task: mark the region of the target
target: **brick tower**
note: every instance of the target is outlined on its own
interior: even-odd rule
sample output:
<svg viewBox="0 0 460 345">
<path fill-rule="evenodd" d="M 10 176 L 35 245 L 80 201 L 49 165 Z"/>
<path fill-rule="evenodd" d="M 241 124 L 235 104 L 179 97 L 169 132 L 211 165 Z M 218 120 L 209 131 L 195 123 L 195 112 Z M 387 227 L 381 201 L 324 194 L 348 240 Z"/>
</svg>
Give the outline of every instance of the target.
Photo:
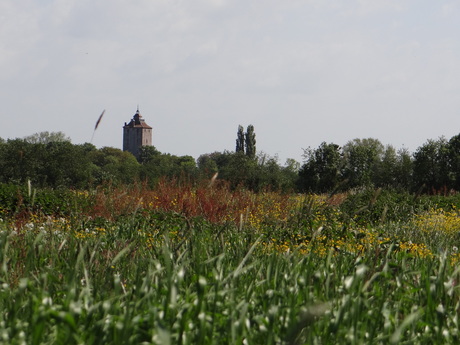
<svg viewBox="0 0 460 345">
<path fill-rule="evenodd" d="M 123 151 L 131 152 L 137 159 L 139 156 L 139 151 L 140 147 L 145 146 L 152 146 L 152 127 L 146 124 L 139 111 L 138 107 L 135 114 L 129 123 L 125 123 L 123 127 Z"/>
</svg>

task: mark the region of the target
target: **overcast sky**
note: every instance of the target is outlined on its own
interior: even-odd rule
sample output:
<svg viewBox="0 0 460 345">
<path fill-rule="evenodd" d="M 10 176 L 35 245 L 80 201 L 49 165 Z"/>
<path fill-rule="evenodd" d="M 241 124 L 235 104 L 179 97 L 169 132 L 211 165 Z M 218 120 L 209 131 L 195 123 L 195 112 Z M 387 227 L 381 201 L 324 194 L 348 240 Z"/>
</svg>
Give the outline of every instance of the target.
<svg viewBox="0 0 460 345">
<path fill-rule="evenodd" d="M 145 120 L 153 129 L 153 143 L 160 152 L 197 157 L 201 154 L 234 149 L 238 125 L 254 124 L 258 150 L 273 156 L 278 155 L 282 164 L 287 157 L 301 161 L 302 148 L 316 148 L 324 141 L 342 145 L 355 138 L 375 138 L 386 144 L 414 151 L 429 139 L 448 138 L 460 133 L 460 1 L 406 0 L 121 0 L 1 0 L 0 5 L 0 137 L 4 139 L 23 137 L 41 131 L 62 131 L 76 144 L 90 142 L 96 120 L 103 109 L 107 110 L 92 142 L 97 146 L 122 147 L 122 126 L 132 118 L 138 105 Z"/>
</svg>

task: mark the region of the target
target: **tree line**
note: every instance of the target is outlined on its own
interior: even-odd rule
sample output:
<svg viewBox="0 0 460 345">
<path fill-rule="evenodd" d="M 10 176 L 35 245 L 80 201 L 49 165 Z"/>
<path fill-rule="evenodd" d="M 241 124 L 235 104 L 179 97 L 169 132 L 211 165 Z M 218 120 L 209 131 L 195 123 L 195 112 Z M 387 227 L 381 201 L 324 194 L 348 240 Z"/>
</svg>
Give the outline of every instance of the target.
<svg viewBox="0 0 460 345">
<path fill-rule="evenodd" d="M 235 151 L 214 152 L 201 155 L 197 160 L 190 156 L 178 156 L 160 152 L 153 146 L 142 147 L 137 158 L 130 153 L 111 147 L 97 148 L 89 143 L 75 145 L 61 132 L 49 133 L 44 131 L 22 139 L 0 140 L 0 183 L 24 183 L 30 180 L 35 186 L 57 188 L 62 187 L 79 189 L 90 188 L 104 183 L 125 184 L 145 181 L 153 186 L 159 179 L 166 178 L 195 183 L 208 180 L 218 172 L 218 178 L 233 188 L 242 187 L 257 191 L 266 190 L 329 193 L 363 187 L 381 187 L 414 192 L 437 193 L 460 189 L 460 135 L 447 139 L 428 140 L 412 154 L 406 149 L 396 149 L 390 145 L 383 145 L 379 140 L 371 138 L 351 140 L 342 147 L 334 143 L 323 142 L 316 148 L 305 148 L 302 165 L 291 158 L 282 166 L 277 159 L 257 150 L 254 127 L 250 124 L 245 132 L 242 126 L 238 127 Z"/>
<path fill-rule="evenodd" d="M 368 186 L 427 193 L 443 193 L 454 190 L 460 190 L 460 135 L 456 135 L 449 140 L 442 137 L 436 140 L 429 140 L 421 146 L 412 154 L 406 149 L 397 150 L 391 145 L 384 146 L 379 140 L 370 138 L 351 140 L 342 147 L 336 144 L 323 142 L 317 149 L 304 149 L 304 157 L 305 161 L 299 172 L 298 189 L 304 192 L 308 191 L 322 193 Z"/>
</svg>

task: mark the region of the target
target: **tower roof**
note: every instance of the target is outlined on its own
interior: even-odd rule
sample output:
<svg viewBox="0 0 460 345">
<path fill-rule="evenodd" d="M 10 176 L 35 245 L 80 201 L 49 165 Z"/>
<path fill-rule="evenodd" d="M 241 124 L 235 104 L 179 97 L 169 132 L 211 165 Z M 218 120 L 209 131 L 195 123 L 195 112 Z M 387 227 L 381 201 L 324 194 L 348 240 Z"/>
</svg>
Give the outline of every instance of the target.
<svg viewBox="0 0 460 345">
<path fill-rule="evenodd" d="M 135 114 L 129 123 L 127 123 L 125 122 L 124 128 L 140 128 L 151 129 L 153 128 L 148 125 L 147 125 L 145 121 L 142 117 L 139 111 L 139 106 Z"/>
</svg>

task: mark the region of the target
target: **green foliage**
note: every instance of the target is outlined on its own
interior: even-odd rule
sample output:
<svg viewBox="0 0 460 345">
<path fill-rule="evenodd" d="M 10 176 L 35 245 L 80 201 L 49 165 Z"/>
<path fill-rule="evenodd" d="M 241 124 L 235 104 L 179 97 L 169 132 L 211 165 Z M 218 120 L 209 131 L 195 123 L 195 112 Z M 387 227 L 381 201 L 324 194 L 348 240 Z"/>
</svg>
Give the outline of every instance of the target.
<svg viewBox="0 0 460 345">
<path fill-rule="evenodd" d="M 340 148 L 338 145 L 332 143 L 328 144 L 324 142 L 315 150 L 310 149 L 304 150 L 304 158 L 306 162 L 302 167 L 299 173 L 299 182 L 301 191 L 317 192 L 321 193 L 333 191 L 339 186 L 340 180 L 340 174 L 343 162 L 342 160 Z"/>
<path fill-rule="evenodd" d="M 139 161 L 141 164 L 145 164 L 151 161 L 161 154 L 154 146 L 142 146 L 139 150 Z"/>
<path fill-rule="evenodd" d="M 153 147 L 145 146 L 140 149 L 139 163 L 132 154 L 111 147 L 97 148 L 91 144 L 74 145 L 65 140 L 58 140 L 61 136 L 44 132 L 30 137 L 26 140 L 20 139 L 9 140 L 5 143 L 0 143 L 0 183 L 14 183 L 23 184 L 30 180 L 34 186 L 59 188 L 66 187 L 81 189 L 109 182 L 115 184 L 132 184 L 144 180 L 148 180 L 153 184 L 162 177 L 188 179 L 194 179 L 197 175 L 196 161 L 190 156 L 179 157 L 167 154 L 162 154 Z"/>
<path fill-rule="evenodd" d="M 219 170 L 219 178 L 223 179 L 229 182 L 232 188 L 235 188 L 239 186 L 244 186 L 250 189 L 254 187 L 256 183 L 255 180 L 256 176 L 257 162 L 249 157 L 249 156 L 238 153 L 225 152 L 214 156 L 214 157 Z"/>
<path fill-rule="evenodd" d="M 383 189 L 356 189 L 340 196 L 254 194 L 243 190 L 231 193 L 223 188 L 194 189 L 189 185 L 174 189 L 165 181 L 154 190 L 107 185 L 92 192 L 80 192 L 62 189 L 35 189 L 33 185 L 0 185 L 0 342 L 8 344 L 162 344 L 166 343 L 197 344 L 237 343 L 260 344 L 426 344 L 430 343 L 457 344 L 460 339 L 457 320 L 460 302 L 458 256 L 458 228 L 453 229 L 457 236 L 447 236 L 436 228 L 422 229 L 413 220 L 433 208 L 443 208 L 457 224 L 456 205 L 460 204 L 460 196 L 420 196 Z M 211 221 L 204 213 L 207 207 L 210 215 L 219 212 L 219 199 L 233 205 L 239 202 L 248 213 L 237 220 Z M 422 237 L 424 229 L 430 231 L 423 236 L 436 236 L 430 251 L 412 251 L 418 243 L 406 243 Z M 285 211 L 282 204 L 274 202 L 291 197 L 295 199 L 293 209 L 277 222 L 269 219 Z M 199 203 L 200 214 L 187 215 L 192 201 Z M 258 156 L 258 166 L 270 165 L 270 157 Z M 163 206 L 180 203 L 176 211 L 169 211 Z M 103 214 L 105 205 L 110 203 L 111 213 Z M 251 221 L 250 212 L 255 210 L 259 216 Z M 151 207 L 149 202 L 159 202 L 158 208 Z"/>
<path fill-rule="evenodd" d="M 365 188 L 356 190 L 347 193 L 347 197 L 338 207 L 343 217 L 342 221 L 347 224 L 353 223 L 363 226 L 374 226 L 389 223 L 401 224 L 406 223 L 417 214 L 421 214 L 432 209 L 442 209 L 448 212 L 455 211 L 457 206 L 460 205 L 460 194 L 444 195 L 416 195 L 411 192 L 392 189 L 372 188 Z"/>
<path fill-rule="evenodd" d="M 138 181 L 139 175 L 140 165 L 132 154 L 126 151 L 110 147 L 103 147 L 102 149 L 90 152 L 89 157 L 96 168 L 95 168 L 93 172 L 96 183 L 99 184 L 109 181 L 115 183 L 124 183 L 129 184 Z"/>
<path fill-rule="evenodd" d="M 177 156 L 169 154 L 162 154 L 155 150 L 155 151 L 146 158 L 142 158 L 141 175 L 141 179 L 146 180 L 153 185 L 162 178 L 176 179 L 189 181 L 190 180 L 196 178 L 197 170 L 195 159 L 190 156 Z"/>
<path fill-rule="evenodd" d="M 450 171 L 449 171 L 452 182 L 452 187 L 456 190 L 460 190 L 460 133 L 450 139 L 448 145 L 448 151 L 449 163 Z"/>
<path fill-rule="evenodd" d="M 33 171 L 37 163 L 32 153 L 32 145 L 20 139 L 16 139 L 12 140 L 8 140 L 7 143 L 1 145 L 0 160 L 1 182 L 24 182 L 31 175 L 30 171 Z M 30 163 L 26 161 L 30 159 Z"/>
<path fill-rule="evenodd" d="M 54 132 L 42 131 L 44 132 L 39 132 L 24 138 L 25 141 L 32 144 L 48 144 L 54 142 L 69 142 L 71 141 L 70 137 L 68 137 L 62 132 Z"/>
<path fill-rule="evenodd" d="M 86 197 L 84 193 L 80 194 L 67 189 L 36 188 L 31 182 L 29 185 L 25 184 L 20 186 L 15 184 L 0 184 L 0 213 L 3 212 L 5 216 L 13 218 L 17 217 L 19 222 L 25 221 L 29 217 L 34 214 L 44 216 L 69 216 L 73 213 L 80 213 L 88 209 L 94 200 Z"/>
<path fill-rule="evenodd" d="M 247 128 L 245 135 L 245 148 L 246 148 L 245 152 L 248 157 L 253 159 L 256 155 L 256 141 L 255 137 L 254 126 L 250 124 Z"/>
<path fill-rule="evenodd" d="M 236 152 L 239 153 L 244 153 L 245 143 L 245 139 L 244 130 L 242 126 L 240 124 L 238 127 L 236 143 Z"/>
<path fill-rule="evenodd" d="M 375 180 L 375 186 L 378 187 L 395 186 L 397 183 L 397 177 L 398 157 L 395 148 L 388 144 L 384 149 L 381 159 L 376 165 L 374 182 Z"/>
<path fill-rule="evenodd" d="M 377 139 L 369 138 L 367 139 L 355 139 L 347 143 L 342 150 L 344 158 L 343 176 L 347 181 L 349 187 L 352 188 L 360 186 L 371 186 L 375 178 L 376 170 L 382 157 L 384 150 L 383 145 Z"/>
<path fill-rule="evenodd" d="M 0 165 L 2 173 L 0 177 L 0 182 L 11 182 L 24 183 L 29 179 L 36 185 L 58 187 L 62 186 L 80 188 L 86 186 L 90 177 L 90 171 L 91 163 L 85 152 L 85 148 L 80 145 L 73 145 L 67 141 L 53 141 L 46 144 L 40 143 L 36 144 L 32 144 L 20 139 L 15 139 L 3 144 L 0 153 Z"/>
<path fill-rule="evenodd" d="M 372 186 L 402 190 L 408 190 L 412 189 L 413 161 L 408 151 L 404 149 L 397 151 L 390 145 L 384 147 L 378 140 L 370 138 L 368 139 L 355 139 L 349 142 L 342 148 L 332 143 L 328 144 L 324 142 L 316 149 L 307 148 L 304 152 L 305 162 L 299 172 L 298 190 L 319 193 L 330 193 L 352 189 Z"/>
<path fill-rule="evenodd" d="M 428 192 L 440 190 L 452 186 L 451 179 L 451 175 L 449 172 L 449 146 L 447 141 L 444 137 L 437 140 L 429 140 L 419 148 L 417 150 L 414 154 L 414 179 L 416 188 L 425 187 Z"/>
<path fill-rule="evenodd" d="M 85 189 L 109 182 L 115 184 L 134 184 L 140 181 L 147 181 L 152 187 L 163 178 L 197 183 L 211 179 L 218 172 L 219 179 L 227 181 L 234 189 L 241 186 L 254 191 L 272 190 L 310 192 L 331 194 L 361 188 L 385 188 L 400 191 L 446 195 L 460 189 L 460 134 L 449 139 L 429 140 L 411 155 L 407 149 L 396 150 L 392 145 L 383 146 L 378 139 L 369 138 L 352 140 L 342 147 L 333 143 L 323 143 L 317 148 L 304 150 L 304 162 L 301 167 L 293 160 L 281 166 L 276 157 L 270 157 L 263 153 L 256 154 L 254 127 L 250 124 L 244 134 L 242 125 L 237 128 L 236 152 L 217 152 L 201 155 L 196 162 L 193 157 L 164 154 L 152 146 L 141 147 L 138 161 L 130 154 L 114 148 L 97 149 L 93 144 L 73 145 L 62 132 L 40 132 L 22 139 L 0 140 L 0 183 L 26 184 L 29 179 L 34 186 L 40 187 Z"/>
<path fill-rule="evenodd" d="M 399 149 L 397 158 L 396 167 L 392 170 L 395 175 L 395 185 L 392 187 L 402 190 L 406 190 L 406 191 L 410 190 L 413 184 L 413 160 L 410 154 L 407 149 Z"/>
<path fill-rule="evenodd" d="M 271 157 L 261 152 L 258 157 L 258 163 L 255 174 L 254 183 L 252 190 L 258 191 L 267 190 L 286 192 L 291 192 L 295 190 L 297 177 L 296 165 L 294 161 L 289 162 L 292 164 L 282 167 L 279 163 L 277 157 Z"/>
<path fill-rule="evenodd" d="M 198 168 L 198 172 L 201 178 L 208 179 L 212 178 L 213 175 L 218 172 L 218 166 L 216 160 L 212 158 L 214 154 L 203 154 L 198 157 L 197 162 Z"/>
<path fill-rule="evenodd" d="M 41 185 L 47 185 L 57 187 L 66 187 L 83 188 L 86 186 L 91 175 L 91 162 L 85 151 L 85 147 L 78 145 L 73 145 L 69 142 L 63 141 L 65 142 L 51 142 L 47 144 L 45 149 L 47 154 L 46 158 L 44 158 L 44 170 L 39 173 L 43 178 Z"/>
<path fill-rule="evenodd" d="M 408 221 L 415 214 L 429 209 L 432 204 L 429 198 L 418 198 L 407 192 L 397 192 L 393 190 L 383 189 L 366 188 L 361 190 L 356 190 L 350 193 L 345 200 L 339 207 L 346 223 L 353 222 L 365 226 L 382 224 L 386 222 L 403 223 Z"/>
<path fill-rule="evenodd" d="M 273 190 L 278 191 L 291 191 L 295 189 L 297 177 L 296 164 L 292 160 L 290 166 L 282 167 L 280 166 L 276 157 L 271 157 L 262 153 L 255 159 L 244 154 L 225 151 L 224 153 L 216 152 L 206 155 L 202 155 L 198 160 L 198 166 L 200 171 L 218 172 L 219 178 L 228 182 L 232 189 L 243 187 L 255 191 Z"/>
<path fill-rule="evenodd" d="M 2 219 L 7 214 L 11 215 L 19 211 L 23 203 L 24 195 L 27 195 L 27 191 L 25 190 L 25 186 L 21 188 L 17 185 L 13 184 L 0 184 L 0 208 L 3 213 L 1 217 Z"/>
<path fill-rule="evenodd" d="M 14 230 L 5 223 L 0 223 L 0 342 L 10 344 L 293 344 L 426 344 L 430 343 L 457 344 L 459 340 L 457 320 L 460 295 L 457 286 L 459 271 L 444 255 L 433 258 L 414 257 L 400 250 L 397 243 L 383 243 L 377 248 L 364 248 L 358 254 L 332 247 L 324 253 L 313 250 L 321 247 L 321 240 L 310 239 L 308 256 L 299 250 L 281 253 L 269 248 L 257 234 L 243 227 L 213 225 L 199 218 L 189 219 L 174 213 L 157 212 L 149 214 L 126 216 L 113 223 L 90 223 L 83 220 L 76 221 L 70 231 L 63 231 L 56 223 L 40 227 L 30 226 L 29 231 Z M 282 232 L 280 227 L 271 231 Z"/>
</svg>

